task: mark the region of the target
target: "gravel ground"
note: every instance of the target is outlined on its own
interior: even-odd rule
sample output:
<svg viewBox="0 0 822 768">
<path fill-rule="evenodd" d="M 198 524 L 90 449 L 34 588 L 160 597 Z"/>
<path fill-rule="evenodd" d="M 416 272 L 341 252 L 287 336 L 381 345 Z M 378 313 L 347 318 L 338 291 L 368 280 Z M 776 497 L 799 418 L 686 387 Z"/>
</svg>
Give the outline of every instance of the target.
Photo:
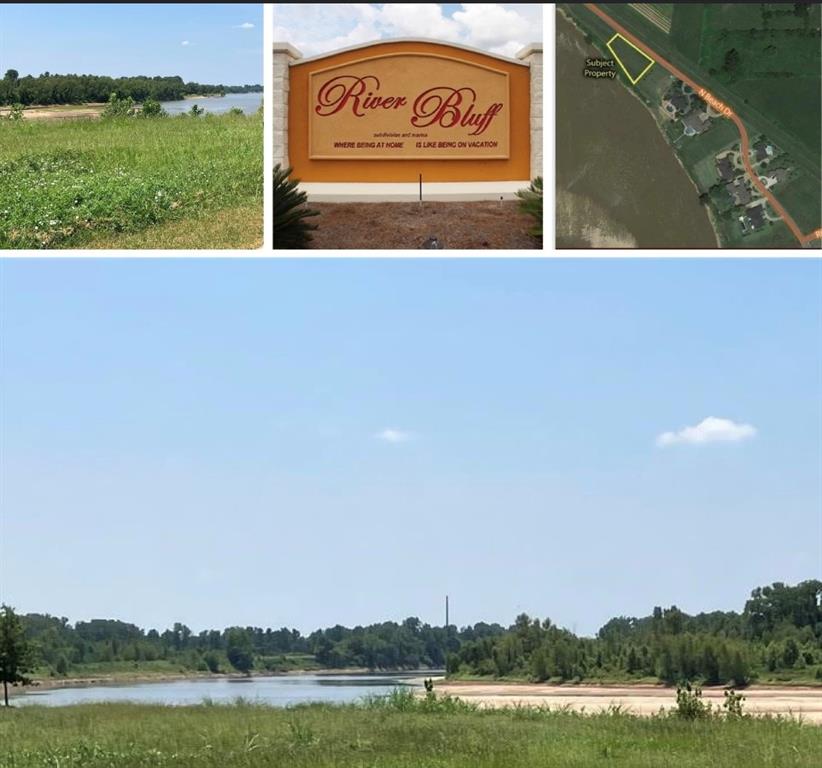
<svg viewBox="0 0 822 768">
<path fill-rule="evenodd" d="M 311 203 L 310 207 L 320 212 L 320 216 L 310 219 L 319 226 L 310 245 L 314 249 L 421 249 L 428 239 L 435 236 L 444 249 L 542 249 L 541 242 L 528 234 L 533 225 L 533 218 L 519 211 L 519 201 L 484 202 L 426 202 L 421 206 L 417 203 Z"/>
</svg>

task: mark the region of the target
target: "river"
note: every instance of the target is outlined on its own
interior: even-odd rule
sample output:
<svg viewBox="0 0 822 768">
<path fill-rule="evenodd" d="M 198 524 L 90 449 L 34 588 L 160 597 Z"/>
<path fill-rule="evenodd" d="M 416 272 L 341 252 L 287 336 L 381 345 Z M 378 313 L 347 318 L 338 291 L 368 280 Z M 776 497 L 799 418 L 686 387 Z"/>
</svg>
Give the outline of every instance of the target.
<svg viewBox="0 0 822 768">
<path fill-rule="evenodd" d="M 281 707 L 310 702 L 349 703 L 361 700 L 364 696 L 386 695 L 396 688 L 404 686 L 418 686 L 420 678 L 442 673 L 426 671 L 390 674 L 327 675 L 305 674 L 265 677 L 231 678 L 204 678 L 142 683 L 63 687 L 40 690 L 30 688 L 15 698 L 15 704 L 36 704 L 48 706 L 61 706 L 97 702 L 126 702 L 169 705 L 195 705 L 207 701 L 227 703 L 240 698 L 257 703 Z"/>
<path fill-rule="evenodd" d="M 587 80 L 582 75 L 586 56 L 603 56 L 586 42 L 578 29 L 557 11 L 556 18 L 557 71 L 556 116 L 556 244 L 558 248 L 624 247 L 649 248 L 716 248 L 716 240 L 706 210 L 699 202 L 696 190 L 646 107 L 621 84 L 613 80 Z"/>
<path fill-rule="evenodd" d="M 262 102 L 263 93 L 231 93 L 223 96 L 189 98 L 184 100 L 161 102 L 162 106 L 169 114 L 174 115 L 188 112 L 191 108 L 195 104 L 211 113 L 217 114 L 224 113 L 235 107 L 242 109 L 245 114 L 252 114 L 258 110 Z"/>
</svg>

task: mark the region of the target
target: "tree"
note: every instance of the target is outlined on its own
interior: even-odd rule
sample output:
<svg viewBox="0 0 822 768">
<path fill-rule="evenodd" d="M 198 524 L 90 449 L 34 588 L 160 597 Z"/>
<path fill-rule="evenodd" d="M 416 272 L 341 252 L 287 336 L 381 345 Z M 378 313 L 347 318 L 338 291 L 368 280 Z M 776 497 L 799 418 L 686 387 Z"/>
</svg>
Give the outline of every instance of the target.
<svg viewBox="0 0 822 768">
<path fill-rule="evenodd" d="M 33 664 L 33 655 L 31 646 L 25 636 L 23 625 L 19 618 L 11 607 L 4 604 L 0 607 L 0 677 L 3 683 L 5 707 L 9 707 L 8 685 L 27 684 L 31 681 L 26 677 L 26 673 L 32 670 Z"/>
<path fill-rule="evenodd" d="M 246 632 L 240 628 L 234 628 L 228 631 L 226 653 L 228 660 L 235 669 L 246 674 L 250 672 L 254 665 L 251 641 Z"/>
<path fill-rule="evenodd" d="M 8 69 L 4 76 L 4 80 L 8 81 L 12 83 L 16 83 L 19 78 L 19 74 L 17 70 L 13 69 Z"/>
</svg>

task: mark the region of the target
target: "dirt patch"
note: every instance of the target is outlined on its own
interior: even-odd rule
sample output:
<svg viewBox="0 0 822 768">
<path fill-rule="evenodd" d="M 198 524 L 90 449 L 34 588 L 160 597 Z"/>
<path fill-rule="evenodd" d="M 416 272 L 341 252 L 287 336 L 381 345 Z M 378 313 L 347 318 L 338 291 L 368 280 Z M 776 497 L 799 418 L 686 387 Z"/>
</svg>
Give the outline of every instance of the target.
<svg viewBox="0 0 822 768">
<path fill-rule="evenodd" d="M 489 707 L 532 706 L 567 707 L 576 711 L 596 712 L 618 705 L 635 714 L 647 716 L 658 713 L 661 708 L 668 709 L 675 705 L 676 689 L 659 686 L 621 686 L 559 685 L 460 682 L 437 682 L 434 689 L 439 693 L 445 693 Z M 820 688 L 752 686 L 740 691 L 745 697 L 744 710 L 752 714 L 795 715 L 810 723 L 822 724 L 822 692 Z M 721 708 L 724 698 L 724 687 L 703 688 L 703 699 L 710 702 L 716 708 Z"/>
<path fill-rule="evenodd" d="M 91 103 L 82 105 L 29 106 L 23 110 L 23 120 L 63 120 L 98 119 L 107 105 L 99 103 Z M 10 107 L 0 108 L 0 118 L 7 116 L 10 111 Z"/>
<path fill-rule="evenodd" d="M 420 249 L 429 238 L 435 237 L 444 249 L 541 249 L 541 241 L 527 234 L 534 224 L 534 219 L 520 211 L 518 201 L 496 202 L 451 202 L 403 203 L 311 203 L 310 207 L 321 213 L 311 220 L 319 226 L 310 245 L 314 249 Z"/>
</svg>

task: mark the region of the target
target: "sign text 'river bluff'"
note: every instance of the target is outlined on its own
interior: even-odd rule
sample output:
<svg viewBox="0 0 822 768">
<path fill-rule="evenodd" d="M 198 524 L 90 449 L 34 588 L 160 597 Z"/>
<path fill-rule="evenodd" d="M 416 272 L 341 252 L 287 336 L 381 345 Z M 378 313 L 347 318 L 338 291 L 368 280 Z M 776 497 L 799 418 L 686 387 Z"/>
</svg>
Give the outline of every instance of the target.
<svg viewBox="0 0 822 768">
<path fill-rule="evenodd" d="M 408 159 L 500 159 L 509 157 L 509 86 L 507 73 L 441 56 L 408 53 L 379 56 L 312 73 L 310 78 L 309 121 L 311 159 L 354 159 L 375 158 Z M 409 71 L 414 73 L 413 82 L 425 84 L 415 89 L 409 87 Z"/>
</svg>

